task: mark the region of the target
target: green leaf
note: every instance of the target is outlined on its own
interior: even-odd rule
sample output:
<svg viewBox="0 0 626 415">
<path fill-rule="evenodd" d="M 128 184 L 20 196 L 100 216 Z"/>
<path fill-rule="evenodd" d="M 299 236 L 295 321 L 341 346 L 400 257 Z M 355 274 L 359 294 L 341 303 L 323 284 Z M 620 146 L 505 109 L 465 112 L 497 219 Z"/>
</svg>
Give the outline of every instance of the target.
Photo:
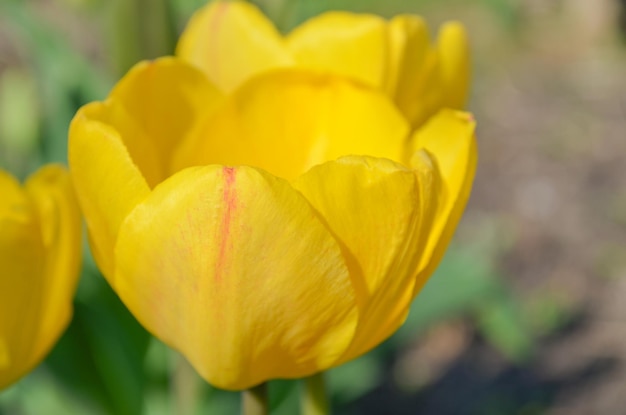
<svg viewBox="0 0 626 415">
<path fill-rule="evenodd" d="M 107 413 L 118 415 L 129 415 L 141 413 L 143 405 L 143 395 L 145 379 L 143 367 L 145 354 L 150 336 L 136 321 L 101 277 L 88 273 L 84 278 L 97 278 L 98 289 L 88 298 L 78 298 L 75 304 L 74 318 L 68 330 L 45 362 L 60 382 L 79 394 L 82 398 L 94 402 Z"/>
<path fill-rule="evenodd" d="M 482 301 L 500 290 L 503 283 L 492 273 L 489 261 L 483 257 L 460 247 L 453 246 L 449 250 L 441 264 L 414 301 L 408 318 L 404 326 L 393 339 L 398 342 L 405 343 L 438 322 L 450 318 L 455 317 L 474 308 Z"/>
<path fill-rule="evenodd" d="M 333 401 L 342 402 L 348 402 L 358 397 L 377 386 L 381 378 L 383 370 L 381 359 L 377 358 L 376 353 L 369 353 L 361 357 L 338 367 L 332 369 L 327 372 L 328 385 L 328 389 L 332 395 Z"/>
<path fill-rule="evenodd" d="M 478 324 L 484 336 L 502 353 L 510 360 L 517 363 L 522 363 L 528 360 L 532 356 L 534 343 L 534 339 L 532 333 L 525 320 L 517 302 L 509 295 L 502 293 L 502 294 L 480 305 L 477 310 Z"/>
<path fill-rule="evenodd" d="M 272 415 L 290 415 L 299 412 L 299 382 L 295 380 L 276 380 L 269 382 L 269 402 Z"/>
</svg>

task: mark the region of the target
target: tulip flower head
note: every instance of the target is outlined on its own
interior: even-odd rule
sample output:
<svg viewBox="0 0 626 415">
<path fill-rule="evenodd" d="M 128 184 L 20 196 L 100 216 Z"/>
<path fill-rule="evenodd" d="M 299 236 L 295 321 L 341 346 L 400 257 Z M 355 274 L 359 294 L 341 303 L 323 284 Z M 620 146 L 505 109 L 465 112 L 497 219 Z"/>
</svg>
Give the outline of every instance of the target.
<svg viewBox="0 0 626 415">
<path fill-rule="evenodd" d="M 242 1 L 213 1 L 194 15 L 181 37 L 176 54 L 200 68 L 220 90 L 229 93 L 256 74 L 276 68 L 299 68 L 326 71 L 348 77 L 377 89 L 388 95 L 414 127 L 420 126 L 441 108 L 463 109 L 468 95 L 470 71 L 468 42 L 464 28 L 459 22 L 447 22 L 440 29 L 436 43 L 431 43 L 427 25 L 422 17 L 414 15 L 399 15 L 387 21 L 377 15 L 330 11 L 309 20 L 283 37 L 266 17 L 252 4 Z"/>
<path fill-rule="evenodd" d="M 201 52 L 217 56 L 207 68 L 198 67 L 185 56 L 139 63 L 121 80 L 105 101 L 88 104 L 79 111 L 70 127 L 69 160 L 79 201 L 84 212 L 96 261 L 114 290 L 139 321 L 163 342 L 180 351 L 209 383 L 225 389 L 245 389 L 271 378 L 300 378 L 336 366 L 365 353 L 393 334 L 406 318 L 410 304 L 440 260 L 461 215 L 470 192 L 476 161 L 473 118 L 468 114 L 441 107 L 418 126 L 383 88 L 339 71 L 293 65 L 275 65 L 268 56 L 277 53 L 273 45 L 251 41 L 258 31 L 274 30 L 258 13 L 249 21 L 223 11 L 218 29 L 222 41 L 204 46 Z M 229 79 L 222 85 L 204 70 L 208 68 Z M 191 35 L 184 33 L 179 50 L 184 51 Z M 208 7 L 246 7 L 236 2 Z M 192 31 L 201 15 L 189 26 Z"/>
<path fill-rule="evenodd" d="M 23 188 L 11 175 L 0 170 L 0 253 L 0 267 L 2 271 L 0 278 L 0 390 L 13 383 L 33 369 L 48 353 L 68 325 L 72 314 L 72 301 L 78 279 L 81 253 L 81 234 L 80 217 L 68 174 L 62 167 L 50 165 L 41 169 L 29 178 Z"/>
</svg>

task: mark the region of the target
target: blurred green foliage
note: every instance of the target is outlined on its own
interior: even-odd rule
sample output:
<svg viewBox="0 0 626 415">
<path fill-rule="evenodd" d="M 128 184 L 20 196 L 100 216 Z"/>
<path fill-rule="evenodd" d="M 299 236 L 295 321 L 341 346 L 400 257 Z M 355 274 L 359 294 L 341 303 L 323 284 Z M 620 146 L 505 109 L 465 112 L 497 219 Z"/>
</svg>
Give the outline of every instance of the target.
<svg viewBox="0 0 626 415">
<path fill-rule="evenodd" d="M 0 23 L 8 28 L 22 53 L 23 62 L 4 62 L 0 69 L 0 165 L 22 178 L 47 161 L 66 162 L 68 122 L 80 105 L 104 97 L 118 76 L 137 60 L 173 52 L 175 36 L 193 11 L 204 4 L 203 0 L 138 1 L 120 0 L 57 0 L 61 7 L 70 8 L 109 35 L 106 62 L 94 62 L 77 51 L 66 36 L 35 12 L 36 2 L 4 0 L 0 3 Z M 174 414 L 180 399 L 172 378 L 177 373 L 187 373 L 198 386 L 192 398 L 198 400 L 197 413 L 235 414 L 239 409 L 238 395 L 211 388 L 182 366 L 179 357 L 149 335 L 132 317 L 106 283 L 87 252 L 81 283 L 75 301 L 75 315 L 70 327 L 42 366 L 24 380 L 0 395 L 0 414 L 10 415 L 31 414 Z M 459 244 L 450 250 L 436 274 L 418 297 L 404 327 L 383 345 L 365 356 L 329 372 L 328 377 L 334 405 L 340 406 L 360 397 L 378 385 L 390 359 L 441 321 L 464 318 L 483 337 L 511 361 L 521 363 L 532 354 L 534 338 L 564 321 L 563 312 L 548 299 L 531 310 L 526 310 L 513 296 L 494 267 L 493 247 L 474 243 L 473 249 Z M 419 12 L 423 8 L 462 2 L 458 0 L 257 0 L 258 5 L 285 31 L 309 17 L 331 8 L 378 13 L 386 16 L 399 12 Z M 299 381 L 275 381 L 270 384 L 271 404 L 278 414 L 296 414 Z M 476 2 L 496 13 L 505 25 L 514 25 L 518 18 L 513 0 L 482 0 Z"/>
<path fill-rule="evenodd" d="M 402 13 L 422 13 L 426 10 L 443 6 L 450 10 L 455 6 L 467 6 L 468 2 L 463 0 L 350 0 L 253 0 L 277 25 L 284 32 L 288 31 L 309 18 L 329 10 L 343 10 L 362 13 L 372 13 L 387 17 Z M 519 17 L 518 4 L 515 0 L 474 0 L 476 7 L 486 7 L 498 16 L 505 26 L 515 26 Z"/>
</svg>

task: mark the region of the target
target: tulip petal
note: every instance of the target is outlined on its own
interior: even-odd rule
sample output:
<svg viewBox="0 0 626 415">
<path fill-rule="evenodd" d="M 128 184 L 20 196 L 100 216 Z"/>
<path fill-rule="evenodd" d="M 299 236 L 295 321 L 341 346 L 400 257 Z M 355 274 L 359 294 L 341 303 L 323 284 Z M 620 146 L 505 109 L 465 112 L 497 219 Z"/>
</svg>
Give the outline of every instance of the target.
<svg viewBox="0 0 626 415">
<path fill-rule="evenodd" d="M 283 39 L 271 22 L 252 4 L 241 1 L 215 1 L 196 12 L 181 36 L 176 52 L 178 56 L 197 66 L 224 92 L 230 92 L 254 74 L 273 68 L 289 66 L 293 65 L 293 60 L 284 45 Z"/>
<path fill-rule="evenodd" d="M 0 193 L 3 197 L 0 207 L 0 266 L 4 275 L 0 280 L 0 390 L 24 375 L 43 359 L 58 339 L 70 320 L 72 300 L 77 283 L 80 253 L 80 217 L 67 172 L 59 166 L 49 165 L 41 169 L 27 180 L 24 192 L 12 177 L 0 170 Z"/>
<path fill-rule="evenodd" d="M 471 72 L 469 46 L 466 32 L 462 24 L 458 22 L 448 22 L 440 28 L 437 43 L 437 49 L 439 56 L 443 85 L 446 91 L 443 106 L 455 109 L 463 109 L 466 103 L 469 91 Z"/>
<path fill-rule="evenodd" d="M 396 62 L 397 70 L 397 79 L 393 93 L 397 104 L 399 108 L 411 122 L 414 127 L 420 126 L 442 106 L 444 95 L 440 72 L 440 63 L 437 55 L 431 47 L 427 24 L 419 16 L 407 15 L 401 15 L 393 18 L 389 24 L 392 55 L 392 60 Z"/>
<path fill-rule="evenodd" d="M 33 341 L 39 329 L 39 319 L 42 312 L 41 308 L 43 291 L 40 286 L 40 279 L 44 277 L 45 251 L 41 238 L 38 218 L 32 203 L 17 181 L 8 174 L 0 170 L 0 193 L 3 197 L 0 201 L 0 268 L 2 272 L 0 279 L 0 341 L 3 345 L 3 357 L 4 363 L 0 368 L 0 389 L 9 385 L 29 371 L 35 363 L 31 357 L 36 346 Z"/>
<path fill-rule="evenodd" d="M 266 74 L 253 79 L 234 94 L 224 107 L 208 121 L 204 131 L 188 141 L 178 154 L 177 169 L 195 165 L 217 164 L 257 166 L 283 178 L 293 179 L 314 165 L 346 155 L 369 155 L 397 160 L 401 160 L 406 147 L 409 125 L 388 98 L 379 92 L 333 75 L 290 70 L 282 70 Z"/>
<path fill-rule="evenodd" d="M 142 62 L 134 66 L 129 72 L 116 86 L 109 96 L 111 102 L 107 121 L 118 130 L 134 161 L 141 170 L 148 183 L 152 187 L 169 176 L 171 155 L 186 138 L 222 101 L 222 95 L 207 79 L 202 72 L 180 59 L 166 57 L 148 62 Z"/>
<path fill-rule="evenodd" d="M 42 280 L 37 287 L 42 290 L 40 324 L 34 357 L 37 362 L 46 355 L 69 323 L 72 313 L 72 302 L 78 280 L 81 257 L 81 217 L 68 172 L 59 165 L 49 165 L 42 168 L 28 179 L 25 185 L 25 190 L 32 200 L 40 219 L 41 229 L 46 258 L 46 262 Z"/>
<path fill-rule="evenodd" d="M 421 129 L 414 134 L 412 145 L 415 151 L 423 149 L 429 152 L 437 162 L 438 167 L 441 174 L 443 189 L 439 208 L 419 268 L 418 280 L 416 284 L 416 294 L 438 265 L 441 260 L 458 224 L 470 195 L 477 162 L 477 150 L 474 134 L 475 122 L 471 114 L 447 109 L 441 111 L 434 117 Z"/>
<path fill-rule="evenodd" d="M 366 157 L 346 157 L 313 168 L 295 181 L 294 185 L 324 218 L 337 239 L 342 242 L 351 272 L 356 279 L 362 281 L 358 289 L 360 309 L 359 325 L 353 343 L 342 360 L 349 360 L 367 351 L 381 342 L 394 332 L 404 320 L 413 297 L 415 274 L 432 220 L 439 193 L 436 171 L 427 154 L 422 152 L 422 161 L 414 171 L 389 160 Z"/>
<path fill-rule="evenodd" d="M 70 125 L 69 140 L 69 162 L 77 197 L 87 222 L 93 254 L 100 269 L 114 288 L 113 272 L 114 266 L 113 250 L 120 225 L 131 210 L 151 192 L 139 169 L 125 147 L 119 132 L 106 121 L 110 111 L 107 105 L 102 103 L 92 103 L 80 109 Z"/>
<path fill-rule="evenodd" d="M 424 65 L 424 61 L 429 50 L 429 37 L 427 24 L 421 16 L 411 15 L 399 15 L 393 17 L 388 23 L 390 75 L 385 89 L 389 95 L 395 96 L 397 92 L 407 88 L 406 83 L 415 81 L 419 76 L 421 67 Z"/>
<path fill-rule="evenodd" d="M 224 167 L 213 165 L 182 170 L 157 187 L 150 196 L 133 211 L 122 227 L 116 249 L 118 294 L 141 323 L 164 342 L 183 353 L 201 375 L 211 384 L 225 389 L 243 389 L 268 379 L 279 377 L 301 377 L 329 367 L 345 350 L 353 335 L 357 319 L 354 289 L 339 246 L 304 197 L 283 180 L 249 167 Z"/>
<path fill-rule="evenodd" d="M 387 25 L 384 19 L 374 15 L 356 14 L 345 12 L 328 12 L 311 19 L 299 26 L 286 37 L 287 44 L 300 67 L 329 71 L 353 78 L 377 88 L 383 87 L 389 75 L 388 60 L 389 55 Z"/>
<path fill-rule="evenodd" d="M 10 376 L 6 376 L 4 372 L 10 367 L 11 361 L 11 357 L 7 341 L 4 337 L 0 336 L 0 379 L 1 377 L 0 384 L 0 390 L 2 389 L 4 384 L 11 382 L 6 380 Z"/>
</svg>

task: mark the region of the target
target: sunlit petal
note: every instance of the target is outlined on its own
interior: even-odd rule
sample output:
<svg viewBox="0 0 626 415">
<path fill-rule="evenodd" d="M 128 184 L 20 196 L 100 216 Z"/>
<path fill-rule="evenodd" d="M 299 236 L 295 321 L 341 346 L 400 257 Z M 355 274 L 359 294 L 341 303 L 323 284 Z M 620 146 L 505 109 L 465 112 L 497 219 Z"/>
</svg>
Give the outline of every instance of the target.
<svg viewBox="0 0 626 415">
<path fill-rule="evenodd" d="M 440 29 L 437 41 L 437 49 L 441 65 L 441 70 L 443 86 L 445 90 L 443 106 L 456 109 L 462 109 L 465 107 L 469 92 L 471 73 L 469 46 L 466 32 L 463 25 L 458 22 L 449 22 L 444 25 Z"/>
<path fill-rule="evenodd" d="M 105 103 L 92 103 L 82 108 L 73 119 L 69 134 L 69 162 L 76 193 L 90 233 L 94 257 L 104 275 L 108 277 L 110 282 L 114 287 L 113 275 L 114 263 L 113 250 L 120 225 L 131 210 L 149 194 L 150 190 L 146 181 L 124 145 L 118 131 L 103 121 L 107 119 L 109 110 Z"/>
<path fill-rule="evenodd" d="M 383 19 L 374 15 L 361 15 L 345 12 L 328 12 L 311 19 L 298 27 L 286 37 L 287 44 L 299 67 L 328 71 L 350 77 L 374 87 L 381 88 L 386 82 L 389 75 L 388 60 L 389 51 L 387 25 Z"/>
<path fill-rule="evenodd" d="M 477 159 L 477 149 L 474 135 L 475 123 L 470 114 L 451 110 L 442 110 L 414 135 L 412 144 L 415 151 L 423 149 L 431 153 L 437 163 L 442 179 L 442 195 L 434 224 L 428 239 L 419 268 L 420 272 L 418 278 L 416 289 L 420 288 L 438 265 L 452 237 L 469 197 L 473 181 Z"/>
<path fill-rule="evenodd" d="M 168 176 L 170 172 L 170 162 L 172 155 L 177 149 L 215 109 L 223 100 L 222 95 L 199 70 L 179 59 L 168 57 L 137 64 L 116 86 L 110 94 L 106 122 L 117 130 L 135 163 L 142 171 L 149 185 L 153 187 Z"/>
<path fill-rule="evenodd" d="M 415 274 L 427 233 L 430 229 L 439 193 L 437 173 L 428 156 L 424 153 L 419 166 L 413 170 L 388 160 L 365 157 L 347 157 L 315 167 L 297 180 L 294 185 L 312 204 L 321 214 L 342 245 L 351 272 L 356 281 L 360 314 L 359 325 L 351 347 L 344 356 L 344 360 L 350 360 L 378 344 L 394 332 L 404 320 L 413 297 Z"/>
<path fill-rule="evenodd" d="M 293 59 L 285 47 L 283 39 L 271 22 L 252 4 L 242 1 L 214 1 L 195 13 L 181 37 L 177 49 L 177 55 L 199 67 L 222 91 L 230 92 L 254 74 L 268 69 L 293 65 Z"/>
<path fill-rule="evenodd" d="M 168 344 L 184 353 L 201 375 L 215 386 L 231 389 L 245 388 L 272 377 L 301 377 L 330 366 L 345 350 L 353 336 L 357 318 L 354 289 L 339 246 L 307 201 L 285 181 L 248 167 L 207 166 L 184 170 L 157 187 L 151 195 L 132 212 L 122 228 L 116 250 L 117 265 L 116 282 L 119 295 L 143 325 Z"/>
<path fill-rule="evenodd" d="M 408 124 L 387 97 L 375 90 L 332 75 L 290 70 L 269 73 L 255 78 L 235 93 L 222 109 L 209 120 L 203 130 L 181 150 L 175 163 L 176 170 L 188 166 L 209 164 L 250 165 L 261 168 L 281 177 L 293 179 L 312 166 L 348 154 L 369 155 L 397 160 L 402 159 L 409 130 Z"/>
</svg>

